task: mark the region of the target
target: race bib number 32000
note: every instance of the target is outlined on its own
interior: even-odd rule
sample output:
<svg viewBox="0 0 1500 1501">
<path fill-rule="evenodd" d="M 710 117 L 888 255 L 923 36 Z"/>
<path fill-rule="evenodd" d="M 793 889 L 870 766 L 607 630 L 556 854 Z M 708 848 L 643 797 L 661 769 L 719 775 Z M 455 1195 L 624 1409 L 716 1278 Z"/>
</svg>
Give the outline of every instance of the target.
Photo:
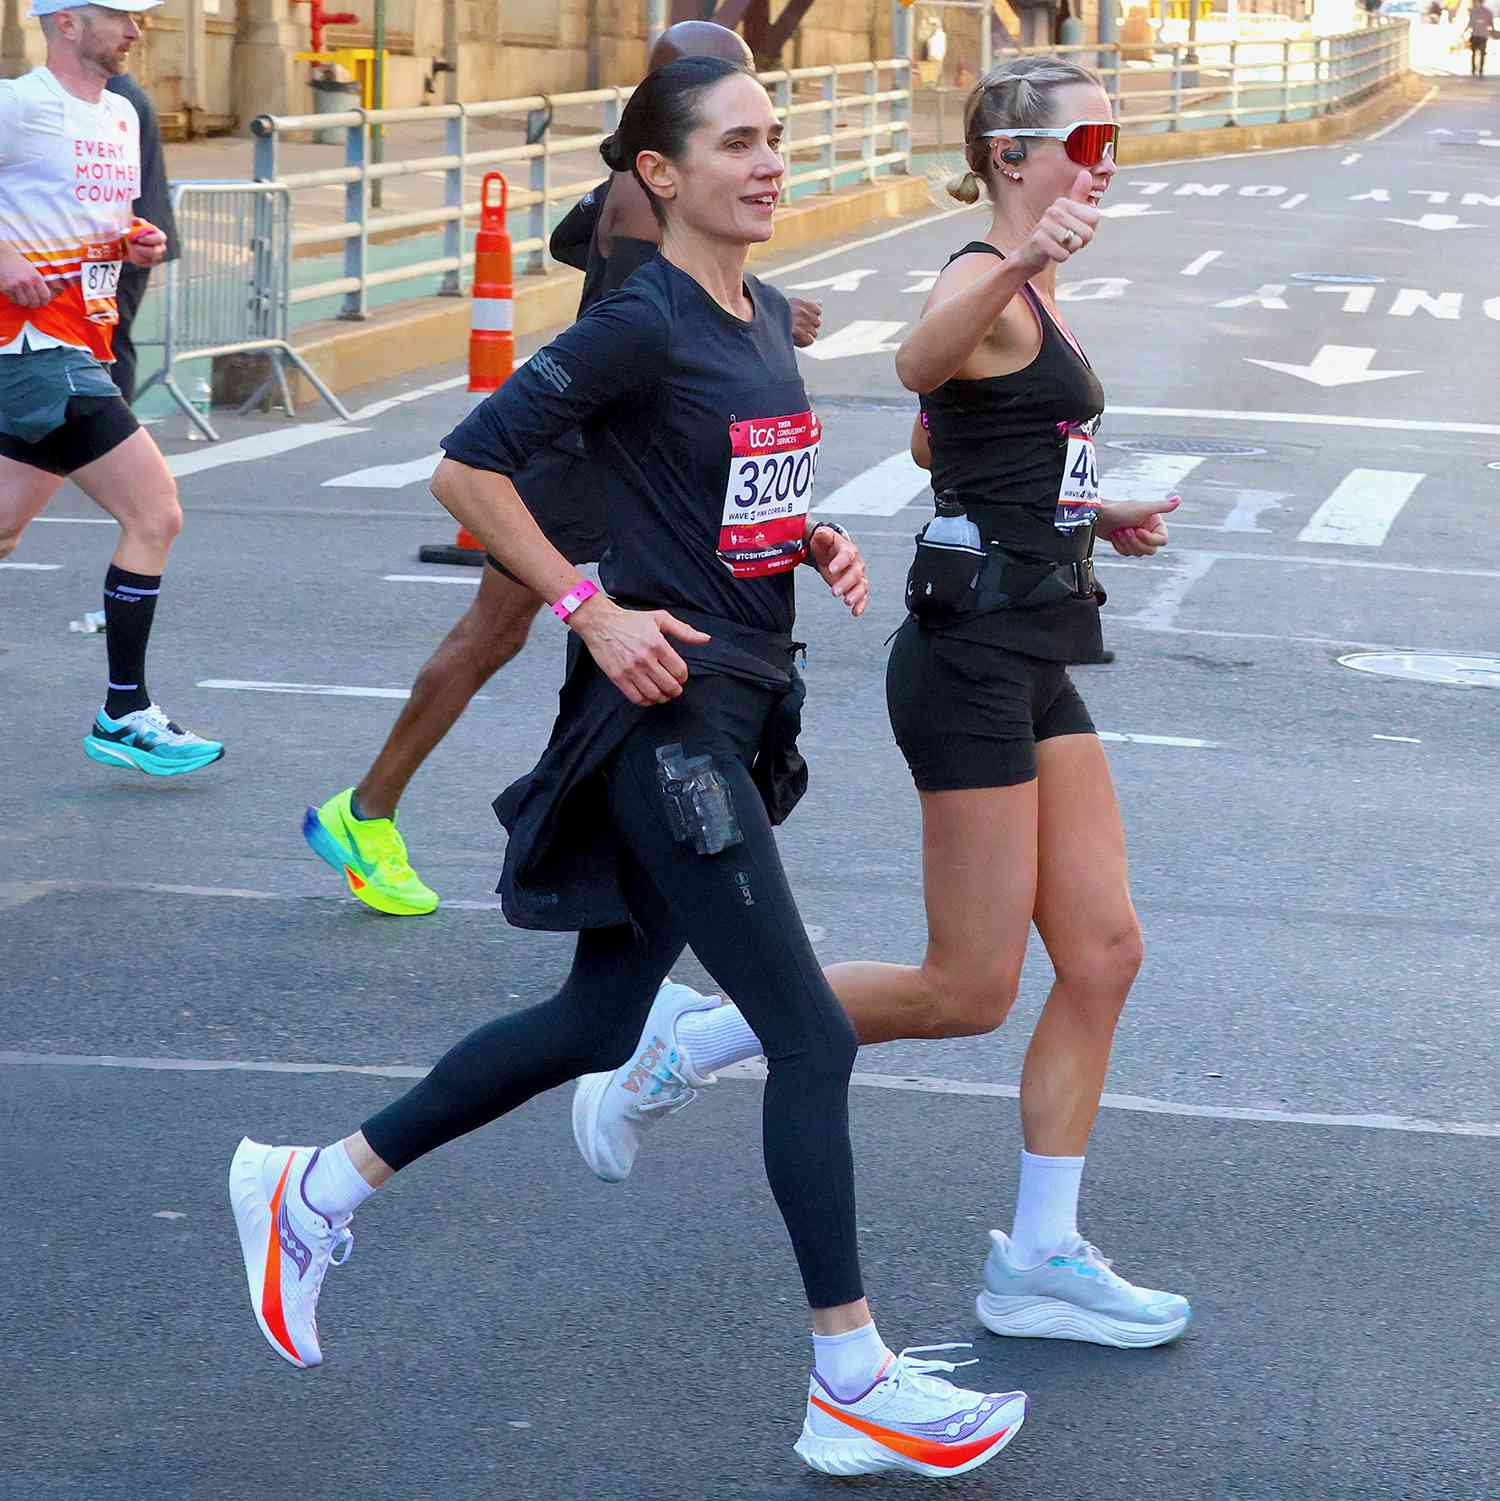
<svg viewBox="0 0 1500 1501">
<path fill-rule="evenodd" d="M 810 410 L 796 414 L 734 422 L 730 426 L 731 453 L 718 548 L 719 557 L 736 578 L 759 578 L 794 568 L 806 556 L 804 533 L 818 460 L 821 435 L 820 421 Z"/>
</svg>

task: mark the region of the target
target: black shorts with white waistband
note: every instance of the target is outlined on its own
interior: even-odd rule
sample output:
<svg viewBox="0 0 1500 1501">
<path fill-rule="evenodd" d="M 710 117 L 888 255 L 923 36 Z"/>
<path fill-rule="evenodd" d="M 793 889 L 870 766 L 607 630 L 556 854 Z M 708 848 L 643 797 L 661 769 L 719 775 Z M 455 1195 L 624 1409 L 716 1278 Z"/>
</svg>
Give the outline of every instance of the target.
<svg viewBox="0 0 1500 1501">
<path fill-rule="evenodd" d="M 1019 785 L 1037 776 L 1036 745 L 1057 736 L 1095 733 L 1095 725 L 1064 664 L 926 630 L 909 617 L 896 634 L 887 669 L 887 702 L 892 729 L 919 791 L 933 792 Z"/>
</svg>

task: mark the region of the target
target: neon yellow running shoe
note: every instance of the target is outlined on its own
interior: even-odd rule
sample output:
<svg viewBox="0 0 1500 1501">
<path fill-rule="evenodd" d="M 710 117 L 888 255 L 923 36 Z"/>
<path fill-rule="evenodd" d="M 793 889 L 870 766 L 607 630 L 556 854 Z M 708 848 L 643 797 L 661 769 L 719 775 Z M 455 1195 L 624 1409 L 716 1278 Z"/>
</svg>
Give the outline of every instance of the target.
<svg viewBox="0 0 1500 1501">
<path fill-rule="evenodd" d="M 318 807 L 307 808 L 302 826 L 305 839 L 316 854 L 344 876 L 351 892 L 369 907 L 386 914 L 402 916 L 430 914 L 439 904 L 439 896 L 418 878 L 409 864 L 406 846 L 392 819 L 360 819 L 352 811 L 353 788 L 346 789 Z"/>
</svg>

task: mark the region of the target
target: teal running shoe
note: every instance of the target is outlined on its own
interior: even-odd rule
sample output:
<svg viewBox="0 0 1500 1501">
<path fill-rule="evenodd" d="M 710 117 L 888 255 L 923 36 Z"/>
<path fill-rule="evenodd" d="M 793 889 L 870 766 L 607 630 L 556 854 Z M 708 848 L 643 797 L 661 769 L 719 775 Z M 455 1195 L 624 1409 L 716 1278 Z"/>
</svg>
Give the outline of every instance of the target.
<svg viewBox="0 0 1500 1501">
<path fill-rule="evenodd" d="M 83 740 L 85 752 L 92 759 L 104 765 L 123 765 L 154 776 L 171 776 L 191 773 L 223 758 L 223 743 L 201 738 L 170 720 L 159 706 L 153 703 L 145 709 L 134 711 L 115 721 L 101 707 L 90 733 Z"/>
<path fill-rule="evenodd" d="M 1192 1317 L 1189 1301 L 1179 1295 L 1138 1287 L 1118 1275 L 1095 1247 L 1080 1237 L 1065 1253 L 1048 1257 L 1039 1267 L 1025 1268 L 1014 1263 L 1009 1238 L 996 1229 L 991 1231 L 992 1246 L 984 1267 L 984 1286 L 975 1307 L 980 1322 L 993 1333 L 1008 1336 L 1069 1339 L 1123 1348 L 1142 1348 L 1168 1343 L 1181 1336 Z"/>
</svg>

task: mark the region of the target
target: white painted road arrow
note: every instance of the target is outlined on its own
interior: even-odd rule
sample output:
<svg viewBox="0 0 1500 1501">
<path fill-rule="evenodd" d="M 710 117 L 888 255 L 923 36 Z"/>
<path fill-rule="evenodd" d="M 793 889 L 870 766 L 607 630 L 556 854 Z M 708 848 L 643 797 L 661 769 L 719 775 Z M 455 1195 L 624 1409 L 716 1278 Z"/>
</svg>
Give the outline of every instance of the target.
<svg viewBox="0 0 1500 1501">
<path fill-rule="evenodd" d="M 833 360 L 877 353 L 895 351 L 900 346 L 889 341 L 907 325 L 903 322 L 892 322 L 869 320 L 857 320 L 833 333 L 819 338 L 816 343 L 801 351 L 804 356 L 820 360 Z"/>
<path fill-rule="evenodd" d="M 1394 378 L 1423 372 L 1412 370 L 1371 371 L 1369 367 L 1376 353 L 1375 349 L 1334 345 L 1324 345 L 1309 365 L 1302 365 L 1247 358 L 1247 362 L 1292 375 L 1323 387 L 1332 387 Z"/>
<path fill-rule="evenodd" d="M 1460 221 L 1457 215 L 1427 213 L 1417 220 L 1390 218 L 1386 221 L 1430 231 L 1440 231 L 1473 228 L 1481 226 Z"/>
<path fill-rule="evenodd" d="M 1167 210 L 1157 210 L 1143 203 L 1127 201 L 1099 208 L 1100 217 L 1115 218 L 1127 218 L 1172 213 Z"/>
</svg>

